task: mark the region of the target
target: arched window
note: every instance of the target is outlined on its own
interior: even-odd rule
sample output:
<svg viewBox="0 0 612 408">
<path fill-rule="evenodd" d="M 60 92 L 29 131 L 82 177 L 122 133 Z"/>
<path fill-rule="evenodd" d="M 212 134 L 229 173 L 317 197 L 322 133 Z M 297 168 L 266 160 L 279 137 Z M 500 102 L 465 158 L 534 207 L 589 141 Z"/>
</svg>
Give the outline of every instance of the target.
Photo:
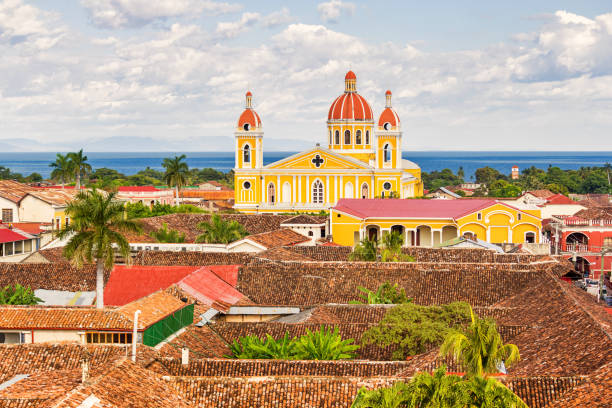
<svg viewBox="0 0 612 408">
<path fill-rule="evenodd" d="M 275 203 L 275 187 L 273 183 L 270 183 L 268 187 L 268 202 L 271 204 Z"/>
<path fill-rule="evenodd" d="M 340 137 L 339 132 L 337 129 L 335 132 L 335 144 L 338 145 L 340 144 Z"/>
<path fill-rule="evenodd" d="M 354 187 L 352 183 L 351 182 L 347 182 L 345 185 L 344 192 L 344 198 L 354 198 Z"/>
<path fill-rule="evenodd" d="M 362 143 L 362 134 L 361 130 L 357 130 L 355 136 L 355 143 L 361 145 Z"/>
<path fill-rule="evenodd" d="M 361 195 L 363 199 L 369 198 L 369 190 L 367 182 L 362 185 L 361 191 Z"/>
<path fill-rule="evenodd" d="M 370 135 L 369 130 L 366 130 L 365 137 L 365 144 L 368 145 L 370 144 Z"/>
<path fill-rule="evenodd" d="M 330 129 L 329 134 L 329 144 L 332 145 L 332 132 Z"/>
<path fill-rule="evenodd" d="M 389 144 L 385 144 L 384 148 L 383 149 L 383 159 L 385 163 L 390 162 L 391 160 L 391 150 Z"/>
<path fill-rule="evenodd" d="M 312 202 L 316 204 L 321 204 L 325 201 L 323 201 L 324 195 L 324 191 L 322 182 L 320 180 L 316 180 L 313 184 L 312 189 Z"/>
<path fill-rule="evenodd" d="M 350 145 L 351 143 L 351 135 L 350 130 L 346 130 L 344 134 L 344 144 L 346 145 Z"/>
<path fill-rule="evenodd" d="M 244 146 L 243 153 L 243 162 L 246 163 L 250 163 L 251 160 L 250 159 L 251 156 L 250 151 L 250 147 L 248 144 Z"/>
</svg>

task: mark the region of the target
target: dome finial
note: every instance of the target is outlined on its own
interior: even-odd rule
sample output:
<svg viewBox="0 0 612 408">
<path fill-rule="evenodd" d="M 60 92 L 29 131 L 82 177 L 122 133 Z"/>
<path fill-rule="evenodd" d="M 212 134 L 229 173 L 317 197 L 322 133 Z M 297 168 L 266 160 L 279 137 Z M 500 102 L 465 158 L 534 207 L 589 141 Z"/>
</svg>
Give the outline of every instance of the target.
<svg viewBox="0 0 612 408">
<path fill-rule="evenodd" d="M 391 108 L 392 107 L 391 102 L 392 92 L 389 90 L 387 90 L 385 94 L 386 98 L 386 106 L 387 108 Z"/>
<path fill-rule="evenodd" d="M 355 73 L 351 70 L 349 70 L 345 76 L 345 92 L 356 92 L 356 77 Z"/>
<path fill-rule="evenodd" d="M 252 109 L 252 93 L 249 91 L 248 90 L 245 96 L 246 98 L 246 103 L 245 107 L 248 109 Z"/>
</svg>

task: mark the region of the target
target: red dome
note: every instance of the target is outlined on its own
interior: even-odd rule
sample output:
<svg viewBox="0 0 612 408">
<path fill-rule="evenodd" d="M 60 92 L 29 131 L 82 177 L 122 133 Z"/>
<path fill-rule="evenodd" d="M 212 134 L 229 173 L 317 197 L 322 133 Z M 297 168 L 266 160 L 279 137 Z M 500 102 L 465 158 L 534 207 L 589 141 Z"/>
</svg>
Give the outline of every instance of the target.
<svg viewBox="0 0 612 408">
<path fill-rule="evenodd" d="M 389 90 L 387 90 L 385 94 L 386 95 L 392 95 L 392 92 Z"/>
<path fill-rule="evenodd" d="M 354 72 L 351 70 L 349 70 L 346 75 L 345 78 L 345 80 L 347 80 L 351 79 L 356 80 L 356 76 Z"/>
<path fill-rule="evenodd" d="M 367 101 L 360 95 L 355 92 L 348 92 L 339 96 L 332 104 L 329 110 L 328 116 L 328 120 L 373 120 L 373 113 L 371 108 Z"/>
<path fill-rule="evenodd" d="M 379 118 L 378 125 L 380 127 L 384 127 L 385 123 L 389 123 L 391 127 L 395 127 L 399 126 L 400 122 L 399 117 L 392 107 L 386 107 L 381 114 Z M 384 129 L 387 130 L 392 130 L 390 129 Z"/>
<path fill-rule="evenodd" d="M 248 129 L 244 130 L 250 130 L 261 127 L 261 120 L 258 114 L 251 108 L 246 108 L 240 116 L 238 122 L 238 127 L 244 129 L 245 124 L 249 124 Z"/>
<path fill-rule="evenodd" d="M 252 96 L 252 93 L 249 91 L 248 90 L 246 94 L 247 98 L 248 96 Z"/>
</svg>

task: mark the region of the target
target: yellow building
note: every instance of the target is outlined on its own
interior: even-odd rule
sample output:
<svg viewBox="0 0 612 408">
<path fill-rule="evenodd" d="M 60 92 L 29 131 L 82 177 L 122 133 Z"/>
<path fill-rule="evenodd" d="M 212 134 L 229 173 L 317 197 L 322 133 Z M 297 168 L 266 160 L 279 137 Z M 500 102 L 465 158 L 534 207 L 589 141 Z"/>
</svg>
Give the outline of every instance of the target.
<svg viewBox="0 0 612 408">
<path fill-rule="evenodd" d="M 391 105 L 391 91 L 386 91 L 386 105 L 376 124 L 370 104 L 357 92 L 355 74 L 351 70 L 345 76 L 345 91 L 330 106 L 327 123 L 328 148 L 324 148 L 317 143 L 315 148 L 291 156 L 263 167 L 263 131 L 261 119 L 252 107 L 252 94 L 247 92 L 245 109 L 239 118 L 235 135 L 235 209 L 246 213 L 267 212 L 319 211 L 330 209 L 341 198 L 357 198 L 366 199 L 392 196 L 406 198 L 422 196 L 423 188 L 419 166 L 408 160 L 402 159 L 401 141 L 402 135 L 399 117 Z"/>
<path fill-rule="evenodd" d="M 541 243 L 541 220 L 537 211 L 524 211 L 494 200 L 486 199 L 430 200 L 425 199 L 409 200 L 388 199 L 366 200 L 342 199 L 331 211 L 330 216 L 331 233 L 335 243 L 349 246 L 354 245 L 364 238 L 379 239 L 385 234 L 395 230 L 403 235 L 405 246 L 415 246 L 432 247 L 459 236 L 465 236 L 493 243 Z"/>
</svg>

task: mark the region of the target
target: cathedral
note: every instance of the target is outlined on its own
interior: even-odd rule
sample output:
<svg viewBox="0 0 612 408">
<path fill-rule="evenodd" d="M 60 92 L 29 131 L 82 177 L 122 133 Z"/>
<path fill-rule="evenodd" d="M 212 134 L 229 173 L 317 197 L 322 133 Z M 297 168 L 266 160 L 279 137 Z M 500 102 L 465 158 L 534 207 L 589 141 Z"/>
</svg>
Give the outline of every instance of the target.
<svg viewBox="0 0 612 408">
<path fill-rule="evenodd" d="M 247 213 L 268 212 L 317 212 L 331 209 L 340 198 L 410 198 L 424 195 L 420 167 L 409 160 L 402 159 L 401 142 L 402 135 L 400 120 L 392 105 L 392 91 L 386 91 L 386 104 L 376 123 L 372 108 L 365 98 L 358 93 L 356 75 L 350 70 L 346 75 L 344 92 L 333 101 L 329 110 L 327 124 L 328 148 L 321 147 L 319 143 L 312 149 L 301 152 L 267 165 L 263 166 L 263 127 L 261 119 L 252 106 L 252 93 L 247 91 L 245 109 L 239 117 L 235 134 L 235 210 Z"/>
</svg>

